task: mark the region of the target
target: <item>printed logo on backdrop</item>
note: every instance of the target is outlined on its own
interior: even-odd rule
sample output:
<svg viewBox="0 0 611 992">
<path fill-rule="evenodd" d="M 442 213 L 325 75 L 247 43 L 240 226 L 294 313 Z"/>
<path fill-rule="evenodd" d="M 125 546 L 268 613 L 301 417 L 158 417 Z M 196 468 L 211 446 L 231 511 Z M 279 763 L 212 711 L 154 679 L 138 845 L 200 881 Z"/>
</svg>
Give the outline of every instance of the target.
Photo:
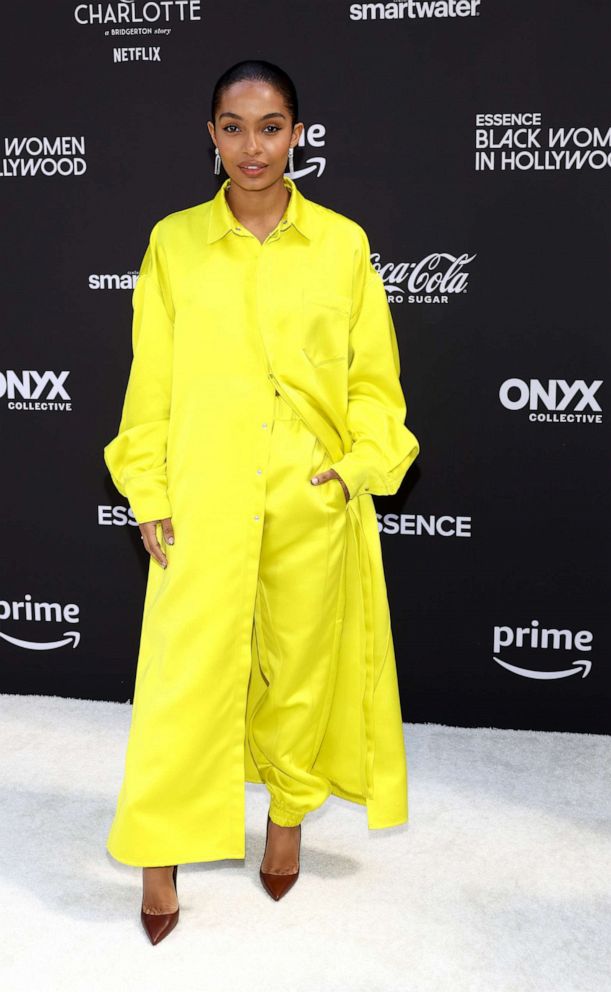
<svg viewBox="0 0 611 992">
<path fill-rule="evenodd" d="M 349 3 L 349 20 L 361 21 L 419 19 L 432 19 L 461 18 L 479 16 L 481 0 L 403 0 L 403 2 L 367 2 Z"/>
<path fill-rule="evenodd" d="M 533 422 L 556 423 L 565 422 L 585 424 L 602 424 L 602 408 L 595 395 L 604 380 L 593 380 L 590 384 L 583 380 L 568 381 L 563 379 L 552 379 L 545 381 L 537 379 L 525 380 L 511 377 L 503 382 L 499 390 L 499 396 L 502 406 L 509 411 L 527 413 L 529 420 Z"/>
<path fill-rule="evenodd" d="M 301 148 L 306 146 L 316 150 L 317 154 L 311 156 L 306 149 L 307 157 L 302 168 L 284 173 L 294 180 L 300 179 L 308 175 L 318 179 L 324 172 L 326 165 L 326 155 L 318 153 L 319 149 L 324 149 L 326 142 L 326 127 L 318 122 L 304 127 L 296 147 Z"/>
<path fill-rule="evenodd" d="M 493 630 L 493 660 L 507 671 L 515 675 L 532 679 L 543 680 L 561 679 L 576 675 L 585 678 L 591 671 L 592 663 L 589 657 L 574 657 L 592 650 L 593 633 L 587 630 L 581 630 L 574 633 L 568 629 L 540 628 L 539 620 L 531 620 L 531 627 L 495 626 Z M 549 652 L 553 652 L 551 659 Z"/>
<path fill-rule="evenodd" d="M 541 113 L 504 113 L 492 114 L 476 114 L 475 145 L 475 171 L 581 171 L 585 169 L 600 170 L 611 166 L 611 127 L 602 128 L 596 127 L 568 125 L 543 128 Z"/>
<path fill-rule="evenodd" d="M 26 136 L 24 137 L 3 137 L 4 153 L 0 167 L 0 177 L 20 178 L 25 177 L 53 177 L 57 176 L 69 178 L 82 175 L 87 169 L 85 154 L 85 136 Z"/>
<path fill-rule="evenodd" d="M 423 536 L 453 538 L 467 538 L 472 536 L 471 525 L 473 517 L 444 514 L 440 515 L 431 514 L 427 516 L 419 514 L 409 514 L 377 513 L 379 532 L 391 535 L 399 534 L 418 537 Z"/>
<path fill-rule="evenodd" d="M 0 373 L 0 403 L 4 403 L 7 409 L 14 411 L 39 411 L 68 412 L 72 410 L 71 396 L 64 385 L 70 372 L 65 370 L 60 372 L 28 370 L 7 370 Z"/>
<path fill-rule="evenodd" d="M 162 44 L 185 27 L 202 21 L 201 0 L 160 0 L 153 2 L 78 3 L 74 7 L 73 16 L 77 25 L 98 31 L 102 37 L 109 39 L 113 47 L 108 50 L 113 63 L 160 63 L 165 53 Z"/>
<path fill-rule="evenodd" d="M 382 262 L 379 252 L 372 252 L 370 257 L 373 265 L 383 279 L 389 303 L 438 303 L 447 304 L 451 296 L 467 292 L 469 273 L 466 268 L 475 258 L 477 254 L 469 255 L 465 253 L 458 256 L 445 252 L 432 252 L 415 262 Z"/>
<path fill-rule="evenodd" d="M 98 526 L 130 526 L 139 527 L 131 507 L 120 504 L 116 505 L 110 505 L 98 504 Z"/>
<path fill-rule="evenodd" d="M 36 651 L 46 651 L 67 648 L 76 648 L 80 641 L 80 632 L 75 629 L 61 630 L 65 625 L 79 623 L 79 605 L 72 603 L 62 605 L 56 602 L 34 601 L 28 592 L 22 601 L 0 600 L 0 640 L 21 649 Z"/>
<path fill-rule="evenodd" d="M 93 273 L 88 276 L 88 287 L 92 290 L 119 290 L 126 289 L 133 290 L 135 286 L 138 276 L 138 271 L 134 270 L 121 274 L 103 274 Z"/>
</svg>

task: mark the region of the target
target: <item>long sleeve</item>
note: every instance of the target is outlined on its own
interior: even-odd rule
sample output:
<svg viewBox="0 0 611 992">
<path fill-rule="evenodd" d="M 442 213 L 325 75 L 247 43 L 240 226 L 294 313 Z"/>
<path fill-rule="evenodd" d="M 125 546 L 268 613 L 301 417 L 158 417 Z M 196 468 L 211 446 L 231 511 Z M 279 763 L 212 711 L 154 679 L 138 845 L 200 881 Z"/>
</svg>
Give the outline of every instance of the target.
<svg viewBox="0 0 611 992">
<path fill-rule="evenodd" d="M 128 500 L 138 523 L 171 517 L 171 508 L 167 492 L 166 453 L 169 422 L 172 378 L 174 313 L 166 261 L 156 224 L 152 230 L 133 293 L 132 351 L 133 357 L 117 436 L 104 448 L 104 459 L 116 487 Z"/>
<path fill-rule="evenodd" d="M 347 425 L 352 438 L 352 449 L 330 467 L 336 470 L 348 487 L 351 499 L 365 492 L 381 495 L 394 495 L 420 449 L 417 437 L 405 426 L 406 404 L 400 381 L 400 359 L 395 329 L 382 278 L 371 262 L 369 240 L 361 227 L 361 243 L 355 259 L 353 306 L 350 322 Z"/>
</svg>

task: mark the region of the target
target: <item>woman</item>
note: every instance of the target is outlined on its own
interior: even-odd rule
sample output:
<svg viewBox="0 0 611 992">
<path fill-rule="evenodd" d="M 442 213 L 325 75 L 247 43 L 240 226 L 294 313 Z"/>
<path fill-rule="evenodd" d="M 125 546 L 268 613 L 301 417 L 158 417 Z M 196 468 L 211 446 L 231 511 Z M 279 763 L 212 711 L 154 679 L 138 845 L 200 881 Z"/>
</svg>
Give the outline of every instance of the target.
<svg viewBox="0 0 611 992">
<path fill-rule="evenodd" d="M 284 171 L 302 134 L 294 85 L 282 69 L 266 61 L 245 61 L 227 69 L 214 88 L 209 126 L 219 174 L 221 161 L 228 176 L 213 199 L 166 216 L 153 227 L 133 296 L 133 359 L 118 433 L 103 452 L 116 488 L 129 500 L 150 558 L 125 773 L 106 847 L 117 861 L 143 867 L 142 920 L 153 943 L 166 936 L 177 922 L 176 866 L 180 863 L 245 857 L 244 781 L 265 783 L 270 799 L 261 882 L 278 900 L 298 878 L 302 818 L 333 794 L 367 807 L 369 828 L 392 826 L 407 820 L 407 777 L 396 669 L 373 494 L 394 494 L 419 450 L 417 438 L 407 429 L 396 338 L 382 279 L 372 266 L 366 233 L 356 222 L 306 198 Z"/>
</svg>

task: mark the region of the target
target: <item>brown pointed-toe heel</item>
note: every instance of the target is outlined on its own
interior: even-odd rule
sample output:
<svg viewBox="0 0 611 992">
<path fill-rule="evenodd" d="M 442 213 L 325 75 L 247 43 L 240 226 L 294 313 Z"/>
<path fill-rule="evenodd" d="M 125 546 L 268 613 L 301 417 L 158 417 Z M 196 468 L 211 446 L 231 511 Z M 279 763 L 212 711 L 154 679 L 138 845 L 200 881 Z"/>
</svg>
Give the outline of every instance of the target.
<svg viewBox="0 0 611 992">
<path fill-rule="evenodd" d="M 141 909 L 141 920 L 152 944 L 157 944 L 169 934 L 175 927 L 178 921 L 179 913 L 179 908 L 172 913 L 166 914 L 150 914 Z M 177 866 L 174 866 L 173 873 L 173 881 L 177 892 Z"/>
<path fill-rule="evenodd" d="M 260 879 L 264 888 L 275 901 L 277 901 L 284 896 L 295 883 L 299 875 L 299 854 L 298 855 L 298 866 L 297 871 L 293 873 L 277 874 L 263 871 L 260 866 L 259 873 Z M 270 818 L 268 812 L 267 822 L 265 851 L 267 848 L 267 841 L 269 833 L 269 828 Z M 301 824 L 299 824 L 299 852 L 301 844 Z"/>
</svg>

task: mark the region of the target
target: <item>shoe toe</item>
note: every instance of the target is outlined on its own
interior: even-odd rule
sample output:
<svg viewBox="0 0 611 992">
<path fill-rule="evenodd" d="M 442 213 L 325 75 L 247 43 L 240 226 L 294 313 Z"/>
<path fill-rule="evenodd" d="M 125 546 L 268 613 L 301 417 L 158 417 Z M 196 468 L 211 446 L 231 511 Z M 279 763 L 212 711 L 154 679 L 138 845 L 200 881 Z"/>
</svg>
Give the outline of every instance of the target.
<svg viewBox="0 0 611 992">
<path fill-rule="evenodd" d="M 273 899 L 277 901 L 285 895 L 290 890 L 297 880 L 299 873 L 299 859 L 298 861 L 298 867 L 296 872 L 289 874 L 277 874 L 263 871 L 261 867 L 259 869 L 259 874 L 261 882 L 264 888 Z M 266 838 L 266 850 L 267 848 L 267 839 L 269 831 L 270 818 L 268 813 L 267 819 Z M 299 853 L 301 849 L 301 824 L 299 824 Z"/>
<path fill-rule="evenodd" d="M 146 913 L 141 907 L 141 921 L 146 932 L 150 940 L 153 945 L 157 944 L 169 934 L 175 927 L 178 922 L 180 907 L 172 913 L 164 914 L 152 914 Z M 173 880 L 175 889 L 177 894 L 177 866 L 173 867 Z"/>
<path fill-rule="evenodd" d="M 264 872 L 260 869 L 260 878 L 264 888 L 271 895 L 273 899 L 277 901 L 285 895 L 296 882 L 300 871 L 290 874 L 276 874 Z"/>
<path fill-rule="evenodd" d="M 168 914 L 148 914 L 141 910 L 141 919 L 145 930 L 152 944 L 157 944 L 169 934 L 174 928 L 178 922 L 179 910 L 174 913 Z"/>
</svg>

